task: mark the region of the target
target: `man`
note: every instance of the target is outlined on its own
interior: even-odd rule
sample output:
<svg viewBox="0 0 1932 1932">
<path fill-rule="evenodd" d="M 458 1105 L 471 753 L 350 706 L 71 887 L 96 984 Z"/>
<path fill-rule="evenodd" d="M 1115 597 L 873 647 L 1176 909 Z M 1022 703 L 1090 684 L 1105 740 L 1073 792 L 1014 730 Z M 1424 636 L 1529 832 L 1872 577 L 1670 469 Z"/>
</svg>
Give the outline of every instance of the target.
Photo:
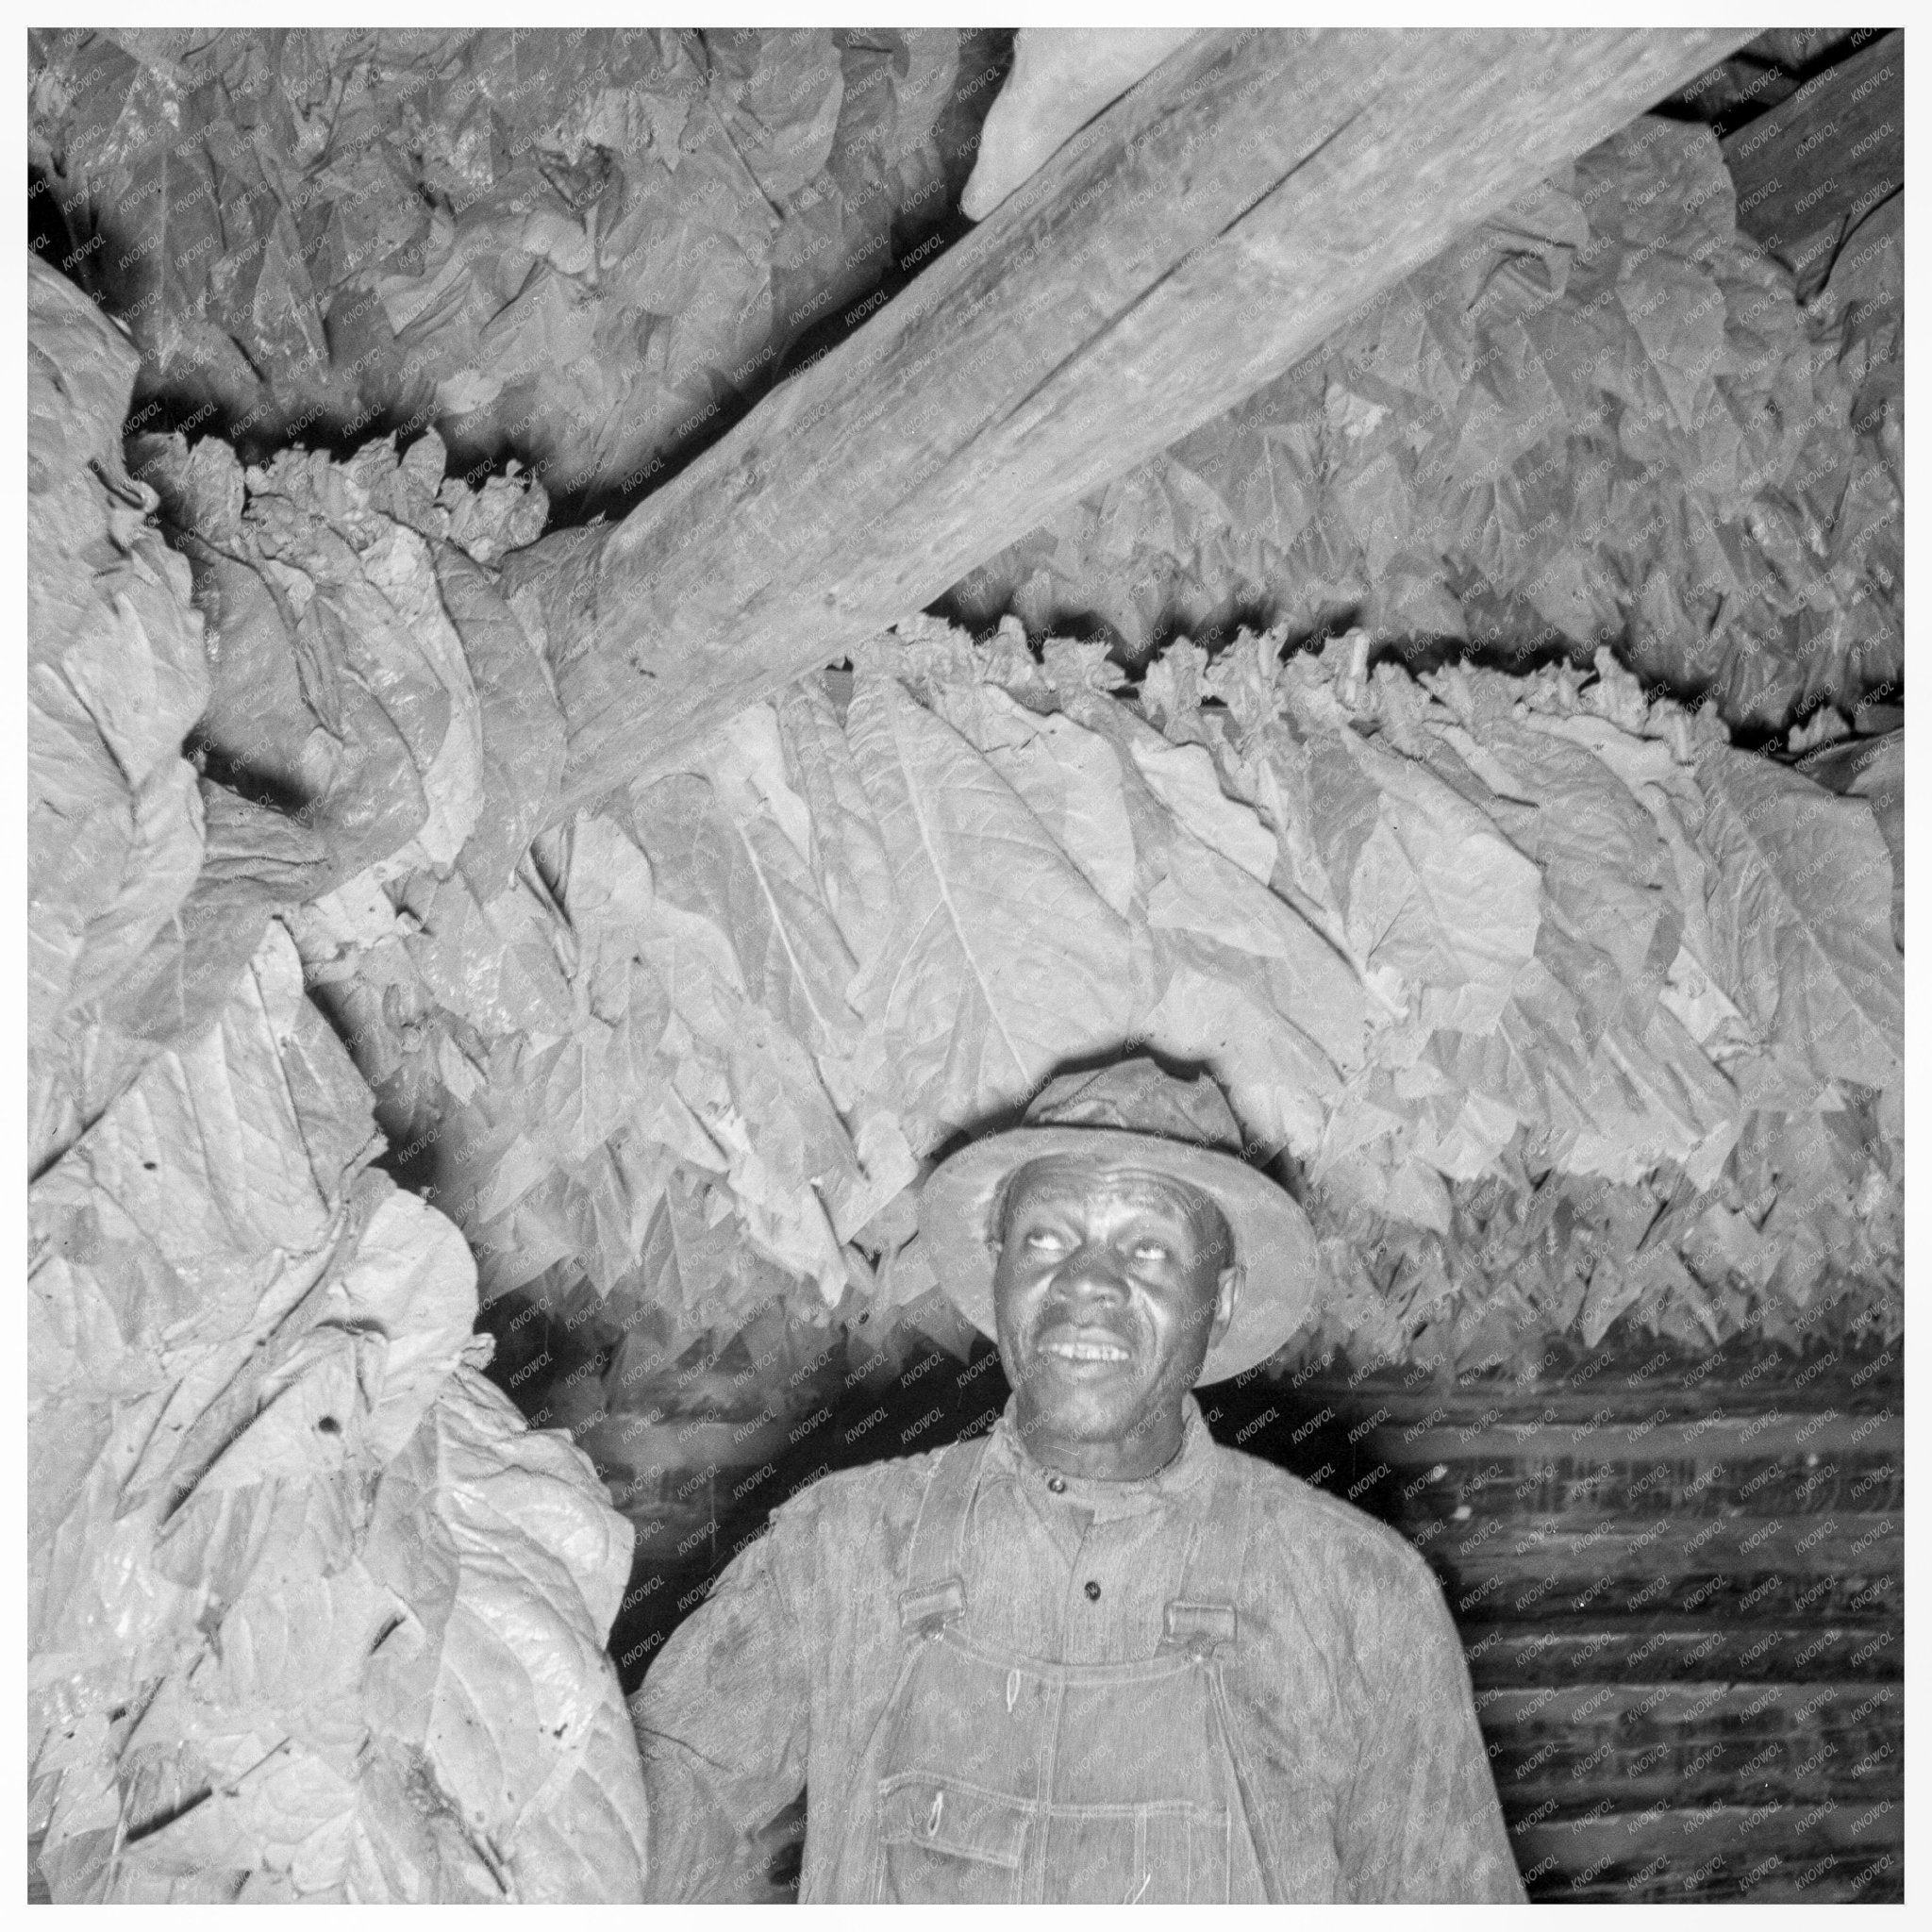
<svg viewBox="0 0 1932 1932">
<path fill-rule="evenodd" d="M 937 1169 L 921 1192 L 921 1231 L 947 1293 L 997 1343 L 1013 1396 L 990 1437 L 828 1476 L 788 1502 L 667 1644 L 636 1700 L 650 1814 L 651 1896 L 669 1900 L 726 1895 L 747 1836 L 806 1788 L 808 1812 L 800 1902 L 1523 1901 L 1475 1716 L 1466 1664 L 1438 1586 L 1419 1555 L 1395 1532 L 1272 1466 L 1212 1442 L 1191 1390 L 1263 1360 L 1296 1329 L 1312 1302 L 1317 1269 L 1309 1226 L 1288 1194 L 1233 1153 L 1237 1125 L 1211 1081 L 1179 1082 L 1140 1060 L 1052 1082 L 1017 1129 L 974 1141 Z"/>
</svg>

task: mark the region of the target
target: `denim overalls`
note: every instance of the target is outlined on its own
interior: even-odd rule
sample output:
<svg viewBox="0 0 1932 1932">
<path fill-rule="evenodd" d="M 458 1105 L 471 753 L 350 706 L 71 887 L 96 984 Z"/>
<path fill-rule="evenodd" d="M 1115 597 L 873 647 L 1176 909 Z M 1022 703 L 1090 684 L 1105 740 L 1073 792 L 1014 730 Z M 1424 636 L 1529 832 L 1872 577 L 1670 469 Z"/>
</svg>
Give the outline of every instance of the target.
<svg viewBox="0 0 1932 1932">
<path fill-rule="evenodd" d="M 1250 1515 L 1251 1466 L 1240 1457 L 1222 1464 L 1193 1531 L 1177 1594 L 1164 1606 L 1164 1636 L 1154 1656 L 1116 1664 L 1056 1664 L 979 1641 L 963 1583 L 965 1533 L 984 1452 L 984 1440 L 955 1444 L 941 1454 L 916 1523 L 899 1607 L 904 1646 L 897 1680 L 866 1758 L 876 1790 L 836 1858 L 841 1897 L 897 1903 L 1258 1902 L 1272 1895 L 1242 1802 L 1248 1778 L 1223 1679 L 1224 1659 L 1240 1639 L 1236 1598 Z"/>
</svg>

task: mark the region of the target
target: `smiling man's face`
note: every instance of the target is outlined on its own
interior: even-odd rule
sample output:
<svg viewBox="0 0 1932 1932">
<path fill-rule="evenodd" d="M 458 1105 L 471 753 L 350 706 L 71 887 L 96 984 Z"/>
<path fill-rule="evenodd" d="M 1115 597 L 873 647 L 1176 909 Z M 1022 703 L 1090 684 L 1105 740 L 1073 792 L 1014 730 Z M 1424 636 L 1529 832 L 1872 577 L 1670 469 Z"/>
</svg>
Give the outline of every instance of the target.
<svg viewBox="0 0 1932 1932">
<path fill-rule="evenodd" d="M 1087 1476 L 1126 1480 L 1159 1470 L 1179 1447 L 1181 1400 L 1231 1320 L 1241 1279 L 1220 1210 L 1201 1192 L 1169 1176 L 1119 1164 L 1061 1155 L 1017 1170 L 1007 1189 L 1002 1224 L 993 1240 L 995 1316 L 1002 1363 L 1018 1397 L 1018 1420 L 1031 1453 L 1052 1467 Z"/>
</svg>

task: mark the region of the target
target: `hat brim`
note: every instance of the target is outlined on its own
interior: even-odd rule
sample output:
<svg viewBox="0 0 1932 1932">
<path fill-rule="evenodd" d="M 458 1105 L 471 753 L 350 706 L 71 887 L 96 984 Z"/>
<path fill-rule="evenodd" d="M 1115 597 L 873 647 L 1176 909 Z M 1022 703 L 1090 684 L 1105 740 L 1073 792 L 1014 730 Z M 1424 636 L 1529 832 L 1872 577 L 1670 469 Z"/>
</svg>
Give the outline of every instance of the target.
<svg viewBox="0 0 1932 1932">
<path fill-rule="evenodd" d="M 1215 1201 L 1227 1220 L 1244 1280 L 1228 1330 L 1207 1355 L 1196 1386 L 1223 1381 L 1263 1360 L 1287 1341 L 1316 1306 L 1320 1262 L 1311 1228 L 1302 1209 L 1278 1185 L 1233 1155 L 1168 1139 L 1097 1125 L 1020 1127 L 971 1142 L 935 1169 L 919 1194 L 919 1223 L 923 1245 L 943 1292 L 978 1330 L 996 1337 L 990 1214 L 1001 1185 L 1015 1168 L 1042 1157 L 1070 1153 L 1160 1172 L 1194 1185 Z"/>
</svg>

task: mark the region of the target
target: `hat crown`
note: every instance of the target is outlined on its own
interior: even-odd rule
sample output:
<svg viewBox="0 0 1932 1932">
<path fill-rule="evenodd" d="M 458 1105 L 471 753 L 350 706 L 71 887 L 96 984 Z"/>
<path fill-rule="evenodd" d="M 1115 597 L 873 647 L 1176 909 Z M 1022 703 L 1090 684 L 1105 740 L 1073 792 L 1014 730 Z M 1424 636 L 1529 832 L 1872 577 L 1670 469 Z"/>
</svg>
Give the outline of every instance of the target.
<svg viewBox="0 0 1932 1932">
<path fill-rule="evenodd" d="M 1152 1059 L 1141 1057 L 1093 1071 L 1066 1074 L 1047 1083 L 1029 1104 L 1024 1118 L 1027 1126 L 1079 1125 L 1112 1128 L 1211 1148 L 1240 1157 L 1243 1154 L 1241 1130 L 1221 1089 L 1206 1074 L 1188 1081 L 1168 1074 Z"/>
</svg>

